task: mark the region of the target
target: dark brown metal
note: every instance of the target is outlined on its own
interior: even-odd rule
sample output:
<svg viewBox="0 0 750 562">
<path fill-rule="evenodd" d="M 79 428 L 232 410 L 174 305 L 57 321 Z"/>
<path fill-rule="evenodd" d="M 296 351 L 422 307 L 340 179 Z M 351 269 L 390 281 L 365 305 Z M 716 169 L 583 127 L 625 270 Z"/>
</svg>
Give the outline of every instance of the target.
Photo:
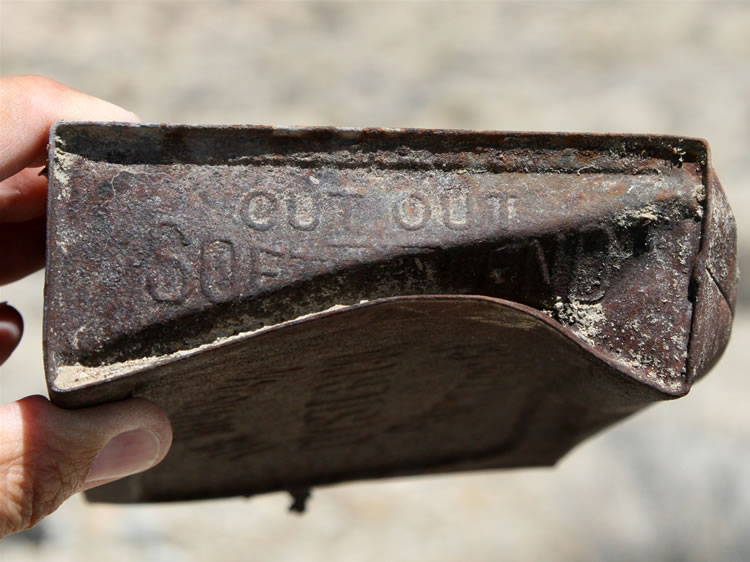
<svg viewBox="0 0 750 562">
<path fill-rule="evenodd" d="M 90 498 L 108 501 L 157 501 L 258 493 L 354 479 L 429 472 L 551 464 L 584 437 L 656 400 L 679 396 L 718 359 L 728 340 L 735 301 L 736 239 L 734 222 L 702 141 L 669 137 L 395 130 L 293 129 L 61 123 L 51 132 L 45 358 L 51 399 L 62 406 L 79 407 L 136 395 L 150 398 L 165 407 L 174 423 L 175 443 L 165 462 L 148 472 L 90 491 Z"/>
</svg>

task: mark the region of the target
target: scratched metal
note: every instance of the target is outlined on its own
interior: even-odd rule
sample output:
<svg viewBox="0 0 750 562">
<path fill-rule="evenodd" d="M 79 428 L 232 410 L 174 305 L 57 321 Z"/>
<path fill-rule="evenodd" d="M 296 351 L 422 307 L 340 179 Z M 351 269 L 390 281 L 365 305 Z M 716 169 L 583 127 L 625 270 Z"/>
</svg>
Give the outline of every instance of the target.
<svg viewBox="0 0 750 562">
<path fill-rule="evenodd" d="M 398 130 L 294 129 L 63 123 L 53 128 L 50 144 L 45 359 L 51 398 L 65 407 L 79 407 L 137 394 L 164 405 L 175 426 L 175 445 L 166 460 L 152 471 L 92 491 L 91 498 L 110 501 L 154 501 L 256 493 L 361 478 L 440 471 L 551 464 L 582 438 L 654 401 L 681 395 L 716 362 L 728 341 L 735 302 L 736 240 L 734 221 L 702 141 L 669 137 Z"/>
</svg>

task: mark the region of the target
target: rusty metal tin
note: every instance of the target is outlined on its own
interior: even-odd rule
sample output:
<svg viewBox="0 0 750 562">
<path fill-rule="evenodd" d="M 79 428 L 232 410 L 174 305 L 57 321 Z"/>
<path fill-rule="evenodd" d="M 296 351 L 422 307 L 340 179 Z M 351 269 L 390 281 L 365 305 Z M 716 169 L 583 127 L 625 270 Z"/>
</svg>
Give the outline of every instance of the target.
<svg viewBox="0 0 750 562">
<path fill-rule="evenodd" d="M 735 302 L 736 227 L 703 141 L 674 137 L 413 130 L 185 126 L 59 123 L 50 140 L 45 352 L 48 385 L 53 401 L 65 407 L 80 407 L 136 395 L 154 400 L 166 409 L 174 423 L 175 443 L 165 462 L 152 470 L 91 491 L 90 498 L 106 501 L 160 501 L 259 493 L 357 479 L 416 473 L 551 464 L 584 437 L 656 400 L 680 396 L 715 363 L 728 341 Z"/>
</svg>

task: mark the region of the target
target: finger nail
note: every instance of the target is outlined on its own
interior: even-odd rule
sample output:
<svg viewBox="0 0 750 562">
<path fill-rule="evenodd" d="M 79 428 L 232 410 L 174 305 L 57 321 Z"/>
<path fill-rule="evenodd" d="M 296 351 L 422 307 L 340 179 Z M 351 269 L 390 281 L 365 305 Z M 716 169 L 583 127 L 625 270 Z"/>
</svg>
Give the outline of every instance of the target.
<svg viewBox="0 0 750 562">
<path fill-rule="evenodd" d="M 12 307 L 4 302 L 0 304 L 0 365 L 6 360 L 17 346 L 21 338 L 23 330 L 23 322 L 19 313 Z"/>
<path fill-rule="evenodd" d="M 86 483 L 120 478 L 146 470 L 155 464 L 160 455 L 161 444 L 158 436 L 153 431 L 139 429 L 123 433 L 111 439 L 98 454 L 90 467 Z"/>
<path fill-rule="evenodd" d="M 17 323 L 12 321 L 0 318 L 0 332 L 4 333 L 6 338 L 13 341 L 14 343 L 18 341 L 21 337 L 21 330 Z"/>
</svg>

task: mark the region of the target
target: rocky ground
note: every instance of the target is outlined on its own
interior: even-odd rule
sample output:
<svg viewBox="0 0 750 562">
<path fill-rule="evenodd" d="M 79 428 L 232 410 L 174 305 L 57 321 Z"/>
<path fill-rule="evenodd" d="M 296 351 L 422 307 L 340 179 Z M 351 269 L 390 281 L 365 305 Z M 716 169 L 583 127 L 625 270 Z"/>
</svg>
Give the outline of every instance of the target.
<svg viewBox="0 0 750 562">
<path fill-rule="evenodd" d="M 665 133 L 705 137 L 711 142 L 715 166 L 737 213 L 742 243 L 748 239 L 742 225 L 750 223 L 750 4 L 743 2 L 386 2 L 106 1 L 0 0 L 0 73 L 42 73 L 136 111 L 144 120 L 161 122 L 448 127 L 518 130 L 555 130 Z M 750 560 L 750 410 L 747 406 L 750 323 L 750 283 L 745 279 L 733 340 L 720 366 L 685 399 L 657 406 L 582 445 L 553 469 L 408 479 L 341 486 L 315 491 L 307 516 L 287 515 L 288 498 L 280 494 L 248 500 L 223 500 L 186 505 L 119 507 L 91 505 L 76 497 L 34 530 L 0 542 L 0 559 L 9 561 L 77 560 L 421 560 Z M 43 276 L 39 274 L 3 289 L 0 297 L 18 306 L 28 322 L 25 339 L 17 354 L 1 369 L 0 396 L 3 402 L 44 390 L 41 357 L 41 303 Z"/>
</svg>

